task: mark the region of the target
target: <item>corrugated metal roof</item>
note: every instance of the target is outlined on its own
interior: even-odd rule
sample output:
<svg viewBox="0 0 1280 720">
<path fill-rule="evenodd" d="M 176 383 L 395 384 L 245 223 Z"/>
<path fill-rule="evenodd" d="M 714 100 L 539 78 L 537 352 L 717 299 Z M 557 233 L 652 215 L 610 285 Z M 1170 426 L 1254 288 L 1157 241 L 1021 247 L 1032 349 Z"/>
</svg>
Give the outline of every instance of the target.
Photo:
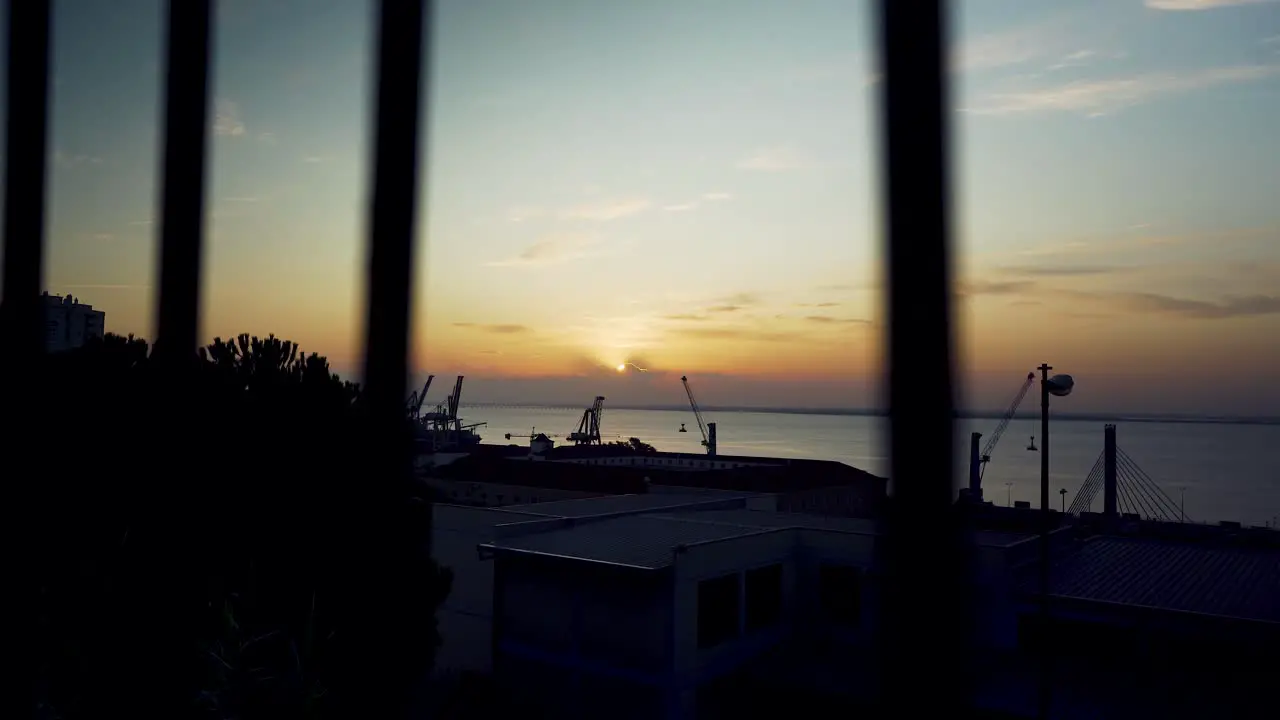
<svg viewBox="0 0 1280 720">
<path fill-rule="evenodd" d="M 494 550 L 547 555 L 649 569 L 661 569 L 673 564 L 674 549 L 680 545 L 723 540 L 755 534 L 763 531 L 759 528 L 693 521 L 647 515 L 629 515 L 583 523 L 566 528 L 496 540 L 483 546 Z"/>
<path fill-rule="evenodd" d="M 1230 548 L 1219 548 L 1131 538 L 1103 537 L 1088 541 L 1076 552 L 1058 561 L 1051 572 L 1051 593 L 1058 596 L 1274 622 L 1280 622 L 1280 553 Z"/>
<path fill-rule="evenodd" d="M 509 506 L 505 509 L 553 517 L 580 518 L 601 515 L 636 512 L 650 512 L 669 509 L 674 510 L 684 508 L 694 503 L 714 503 L 749 497 L 751 493 L 717 495 L 711 496 L 696 494 L 687 495 L 659 493 L 655 494 L 640 494 L 618 495 Z"/>
</svg>

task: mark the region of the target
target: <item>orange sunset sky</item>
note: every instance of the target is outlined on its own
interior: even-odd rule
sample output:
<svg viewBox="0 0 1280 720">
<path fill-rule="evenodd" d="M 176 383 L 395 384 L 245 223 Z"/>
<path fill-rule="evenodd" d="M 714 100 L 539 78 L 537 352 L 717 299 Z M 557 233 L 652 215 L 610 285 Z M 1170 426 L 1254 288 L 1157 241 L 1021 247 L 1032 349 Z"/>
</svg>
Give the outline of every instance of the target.
<svg viewBox="0 0 1280 720">
<path fill-rule="evenodd" d="M 464 400 L 586 404 L 598 393 L 617 403 L 683 403 L 679 375 L 689 374 L 704 405 L 847 407 L 874 406 L 882 355 L 877 117 L 878 87 L 867 4 L 840 0 L 440 1 L 424 168 L 414 343 L 414 370 L 437 374 L 433 403 L 456 373 L 469 375 Z M 1031 367 L 1045 361 L 1078 379 L 1070 411 L 1280 415 L 1280 133 L 1280 4 L 1231 2 L 974 0 L 957 4 L 953 78 L 959 350 L 967 408 L 1002 407 Z M 223 0 L 218 11 L 210 148 L 203 336 L 275 333 L 328 356 L 343 375 L 359 374 L 372 8 L 354 0 Z M 160 0 L 65 0 L 56 6 L 47 287 L 106 309 L 108 330 L 151 337 L 162 20 Z"/>
</svg>

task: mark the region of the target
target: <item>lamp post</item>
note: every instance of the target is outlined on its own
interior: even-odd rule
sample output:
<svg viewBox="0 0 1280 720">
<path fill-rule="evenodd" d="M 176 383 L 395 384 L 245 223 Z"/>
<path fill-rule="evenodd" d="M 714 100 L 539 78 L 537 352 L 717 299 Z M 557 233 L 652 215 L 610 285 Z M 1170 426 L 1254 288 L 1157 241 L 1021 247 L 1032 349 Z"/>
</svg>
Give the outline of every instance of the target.
<svg viewBox="0 0 1280 720">
<path fill-rule="evenodd" d="M 1062 501 L 1062 512 L 1065 516 L 1065 498 L 1068 492 L 1065 488 L 1061 488 L 1059 491 Z"/>
<path fill-rule="evenodd" d="M 1049 428 L 1049 401 L 1050 395 L 1065 397 L 1073 391 L 1074 381 L 1070 375 L 1057 375 L 1049 377 L 1048 372 L 1052 367 L 1044 363 L 1038 368 L 1041 372 L 1041 511 L 1046 517 L 1046 524 L 1049 507 L 1049 451 L 1050 447 Z"/>
<path fill-rule="evenodd" d="M 1014 482 L 1010 481 L 1006 481 L 1005 483 L 1007 491 L 1006 504 L 1007 507 L 1011 506 L 1011 488 Z"/>
<path fill-rule="evenodd" d="M 1180 523 L 1185 523 L 1185 494 L 1186 486 L 1184 485 L 1178 488 L 1180 492 Z"/>
<path fill-rule="evenodd" d="M 1039 570 L 1040 600 L 1039 605 L 1040 627 L 1047 628 L 1049 614 L 1050 562 L 1051 558 L 1049 536 L 1050 527 L 1049 504 L 1049 453 L 1050 449 L 1049 424 L 1049 395 L 1062 397 L 1070 394 L 1075 383 L 1070 375 L 1057 375 L 1050 377 L 1048 373 L 1053 367 L 1043 363 L 1039 368 L 1041 375 L 1041 452 L 1040 555 Z M 1040 685 L 1038 695 L 1040 717 L 1047 717 L 1049 708 L 1052 653 L 1047 647 L 1042 649 Z"/>
</svg>

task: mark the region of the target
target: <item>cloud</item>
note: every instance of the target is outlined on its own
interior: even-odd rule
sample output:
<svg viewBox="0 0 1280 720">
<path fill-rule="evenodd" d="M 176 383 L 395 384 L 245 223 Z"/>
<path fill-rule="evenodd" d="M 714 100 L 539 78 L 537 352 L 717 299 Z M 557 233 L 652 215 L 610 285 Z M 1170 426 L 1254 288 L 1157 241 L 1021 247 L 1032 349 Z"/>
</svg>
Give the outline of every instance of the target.
<svg viewBox="0 0 1280 720">
<path fill-rule="evenodd" d="M 726 304 L 724 305 L 718 305 L 709 307 L 705 310 L 709 313 L 730 313 L 739 311 L 744 309 L 744 305 Z"/>
<path fill-rule="evenodd" d="M 1203 301 L 1153 293 L 1120 293 L 1113 296 L 1132 310 L 1171 314 L 1196 319 L 1221 319 L 1276 314 L 1280 314 L 1280 295 L 1229 296 L 1218 302 Z"/>
<path fill-rule="evenodd" d="M 811 162 L 805 155 L 795 148 L 790 146 L 778 146 L 776 147 L 759 149 L 739 162 L 736 167 L 745 170 L 767 172 L 782 172 L 803 169 L 811 166 Z"/>
<path fill-rule="evenodd" d="M 489 266 L 498 267 L 521 266 L 543 266 L 561 263 L 587 256 L 586 249 L 594 243 L 594 239 L 583 237 L 557 237 L 544 239 L 534 243 L 514 257 L 504 260 L 488 263 Z"/>
<path fill-rule="evenodd" d="M 455 322 L 452 326 L 462 328 L 473 329 L 484 332 L 495 334 L 521 334 L 531 331 L 527 326 L 516 324 L 480 324 L 468 322 Z"/>
<path fill-rule="evenodd" d="M 704 194 L 696 200 L 663 206 L 663 210 L 669 212 L 685 212 L 695 210 L 704 203 L 726 202 L 732 199 L 733 195 L 723 192 L 710 192 Z"/>
<path fill-rule="evenodd" d="M 702 315 L 687 313 L 664 315 L 662 319 L 680 321 L 704 321 L 710 318 L 706 315 Z"/>
<path fill-rule="evenodd" d="M 1136 106 L 1165 96 L 1205 89 L 1221 85 L 1257 81 L 1280 74 L 1280 65 L 1242 65 L 1208 69 L 1182 75 L 1166 74 L 1149 74 L 1103 80 L 1078 81 L 1032 91 L 988 95 L 985 106 L 966 109 L 966 112 L 983 115 L 1011 115 L 1059 112 L 1072 112 L 1094 117 Z"/>
<path fill-rule="evenodd" d="M 1082 67 L 1090 64 L 1090 60 L 1099 54 L 1095 50 L 1088 49 L 1077 51 L 1064 55 L 1055 63 L 1047 68 L 1049 72 L 1075 67 Z"/>
<path fill-rule="evenodd" d="M 569 218 L 602 221 L 609 221 L 638 214 L 650 209 L 652 205 L 650 200 L 643 198 L 609 199 L 601 202 L 584 205 L 565 211 L 564 216 Z"/>
<path fill-rule="evenodd" d="M 728 305 L 740 305 L 745 306 L 758 304 L 761 299 L 758 293 L 751 292 L 740 292 L 728 296 L 722 299 L 722 303 Z"/>
<path fill-rule="evenodd" d="M 223 198 L 223 202 L 236 203 L 258 203 L 260 198 L 253 196 L 238 196 L 236 197 L 229 197 Z"/>
<path fill-rule="evenodd" d="M 795 333 L 775 332 L 763 332 L 742 328 L 733 328 L 723 327 L 713 328 L 691 327 L 675 328 L 667 331 L 671 334 L 693 339 L 712 340 L 753 340 L 769 342 L 790 342 L 800 338 L 799 334 Z"/>
<path fill-rule="evenodd" d="M 1029 281 L 961 281 L 956 283 L 956 289 L 957 293 L 964 296 L 983 295 L 1006 295 L 1022 293 L 1033 289 L 1036 283 Z"/>
<path fill-rule="evenodd" d="M 257 137 L 259 141 L 269 145 L 277 145 L 277 138 L 275 134 L 271 132 L 262 132 Z"/>
<path fill-rule="evenodd" d="M 312 155 L 302 156 L 302 162 L 309 164 L 317 164 L 322 163 L 327 159 L 322 156 Z"/>
<path fill-rule="evenodd" d="M 215 104 L 215 114 L 213 126 L 213 131 L 216 136 L 229 136 L 234 137 L 243 136 L 246 132 L 246 127 L 240 116 L 237 103 L 226 99 L 218 99 Z"/>
<path fill-rule="evenodd" d="M 821 324 L 871 324 L 868 320 L 856 318 L 839 318 L 823 315 L 813 315 L 805 317 L 805 321 Z"/>
<path fill-rule="evenodd" d="M 1145 0 L 1145 6 L 1152 9 L 1170 11 L 1200 11 L 1221 8 L 1272 3 L 1277 0 Z"/>
<path fill-rule="evenodd" d="M 1062 277 L 1099 275 L 1130 271 L 1135 268 L 1127 266 L 1087 265 L 1065 266 L 1040 266 L 1025 265 L 1021 266 L 1008 266 L 1000 268 L 1001 272 L 1011 275 L 1038 277 Z"/>
<path fill-rule="evenodd" d="M 841 306 L 843 303 L 835 302 L 821 302 L 817 303 L 797 303 L 795 307 L 808 308 L 828 308 Z"/>
<path fill-rule="evenodd" d="M 1035 60 L 1062 55 L 1070 49 L 1069 40 L 1073 34 L 1068 31 L 1066 19 L 1062 17 L 1055 17 L 1037 23 L 1018 26 L 975 36 L 955 46 L 955 50 L 951 62 L 951 70 L 959 72 L 970 72 L 987 70 L 1023 64 Z"/>
</svg>

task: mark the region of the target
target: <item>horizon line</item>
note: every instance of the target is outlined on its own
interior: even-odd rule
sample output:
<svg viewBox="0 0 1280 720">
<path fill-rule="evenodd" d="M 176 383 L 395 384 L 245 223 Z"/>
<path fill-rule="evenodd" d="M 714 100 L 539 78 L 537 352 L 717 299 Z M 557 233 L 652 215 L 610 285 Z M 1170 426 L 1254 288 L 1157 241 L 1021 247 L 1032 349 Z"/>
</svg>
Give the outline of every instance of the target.
<svg viewBox="0 0 1280 720">
<path fill-rule="evenodd" d="M 1054 412 L 1054 418 L 1083 421 L 1122 421 L 1127 422 L 1280 425 L 1280 416 L 1271 416 L 1170 413 L 1082 412 Z M 836 408 L 713 405 L 699 406 L 702 412 L 727 412 L 846 416 L 863 416 L 888 417 L 887 409 L 858 407 Z M 462 403 L 459 407 L 522 409 L 582 410 L 584 406 L 574 403 L 481 401 Z M 665 411 L 690 411 L 689 405 L 673 404 L 646 404 L 624 403 L 608 406 L 615 410 Z M 1006 414 L 1001 410 L 978 409 L 962 409 L 955 412 L 957 419 L 1001 419 Z M 1040 418 L 1039 412 L 1016 412 L 1011 418 L 1021 420 L 1035 420 Z"/>
</svg>

